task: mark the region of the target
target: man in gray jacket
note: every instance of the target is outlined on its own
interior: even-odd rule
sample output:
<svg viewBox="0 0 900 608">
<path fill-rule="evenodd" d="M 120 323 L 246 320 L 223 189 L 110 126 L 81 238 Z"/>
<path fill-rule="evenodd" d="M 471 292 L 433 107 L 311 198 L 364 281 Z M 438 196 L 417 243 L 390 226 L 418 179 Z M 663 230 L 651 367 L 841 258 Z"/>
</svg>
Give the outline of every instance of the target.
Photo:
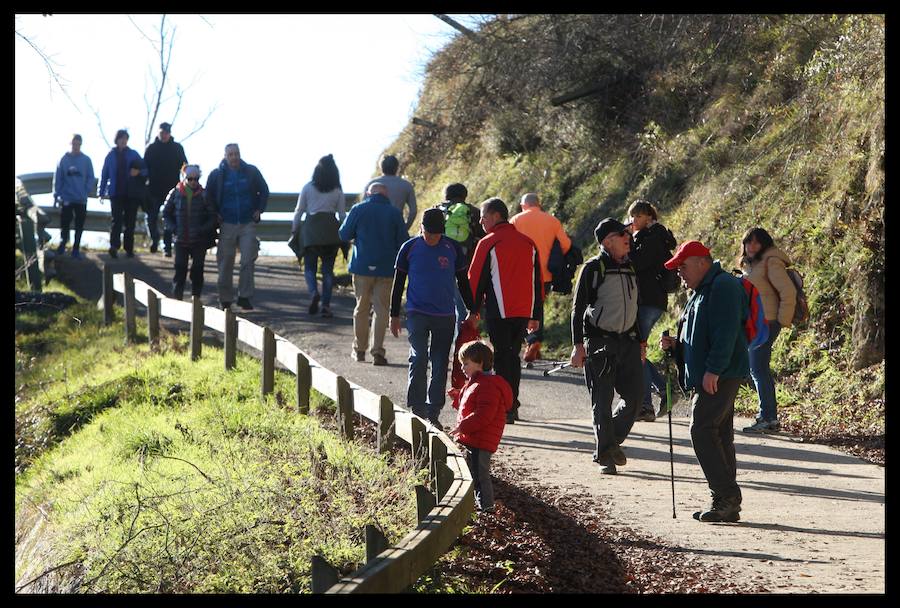
<svg viewBox="0 0 900 608">
<path fill-rule="evenodd" d="M 412 183 L 396 175 L 399 169 L 399 161 L 395 155 L 385 155 L 381 162 L 382 175 L 369 181 L 363 191 L 368 192 L 371 185 L 376 182 L 383 184 L 387 192 L 387 196 L 395 207 L 400 210 L 402 215 L 404 206 L 408 207 L 408 214 L 405 225 L 408 232 L 417 215 L 417 208 L 415 192 Z"/>
<path fill-rule="evenodd" d="M 637 285 L 634 271 L 627 257 L 630 247 L 630 236 L 624 225 L 612 218 L 606 218 L 596 227 L 595 234 L 600 246 L 600 254 L 585 263 L 576 285 L 571 320 L 573 346 L 571 365 L 576 368 L 584 367 L 586 384 L 591 396 L 596 446 L 593 460 L 598 463 L 602 474 L 617 474 L 616 466 L 626 465 L 626 457 L 619 446 L 628 436 L 637 416 L 644 389 L 642 365 L 646 355 L 646 338 L 641 335 L 637 317 Z M 622 403 L 613 412 L 612 405 L 614 390 L 622 397 Z"/>
</svg>

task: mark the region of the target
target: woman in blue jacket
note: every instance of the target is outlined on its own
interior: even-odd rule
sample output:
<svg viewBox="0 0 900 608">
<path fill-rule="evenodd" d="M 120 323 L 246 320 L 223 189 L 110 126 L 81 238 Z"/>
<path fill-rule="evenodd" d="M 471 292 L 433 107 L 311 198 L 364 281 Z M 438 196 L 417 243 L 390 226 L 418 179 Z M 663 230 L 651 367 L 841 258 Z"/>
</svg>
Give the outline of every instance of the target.
<svg viewBox="0 0 900 608">
<path fill-rule="evenodd" d="M 145 167 L 139 169 L 131 168 L 133 161 L 142 162 L 141 156 L 127 145 L 130 136 L 126 130 L 120 128 L 115 135 L 115 146 L 107 155 L 104 161 L 99 184 L 99 199 L 109 198 L 111 205 L 111 222 L 109 255 L 116 259 L 118 250 L 123 244 L 128 258 L 133 257 L 134 232 L 137 209 L 137 199 L 129 197 L 128 187 L 129 177 L 143 176 L 146 180 L 147 172 Z M 124 244 L 121 234 L 124 228 Z"/>
</svg>

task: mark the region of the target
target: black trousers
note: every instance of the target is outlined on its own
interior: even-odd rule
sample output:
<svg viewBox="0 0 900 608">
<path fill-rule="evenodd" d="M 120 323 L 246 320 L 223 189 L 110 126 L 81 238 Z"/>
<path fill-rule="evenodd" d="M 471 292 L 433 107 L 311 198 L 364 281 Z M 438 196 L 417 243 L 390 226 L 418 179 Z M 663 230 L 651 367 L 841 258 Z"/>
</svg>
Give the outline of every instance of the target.
<svg viewBox="0 0 900 608">
<path fill-rule="evenodd" d="M 543 342 L 544 316 L 543 307 L 542 309 L 541 316 L 538 329 L 534 332 L 530 334 L 526 334 L 525 340 L 528 345 L 532 344 L 536 342 Z M 544 300 L 546 301 L 547 294 L 550 292 L 552 286 L 552 282 L 544 283 Z"/>
<path fill-rule="evenodd" d="M 73 246 L 77 250 L 79 247 L 82 233 L 86 217 L 86 201 L 83 203 L 70 203 L 63 205 L 61 213 L 61 229 L 60 231 L 61 243 L 66 244 L 69 239 L 69 227 L 74 215 L 75 225 L 75 232 Z"/>
<path fill-rule="evenodd" d="M 716 395 L 708 394 L 701 386 L 695 389 L 692 405 L 690 431 L 693 448 L 706 479 L 713 498 L 735 498 L 740 502 L 741 492 L 736 480 L 736 456 L 733 427 L 734 403 L 741 381 L 737 378 L 719 378 Z"/>
<path fill-rule="evenodd" d="M 110 249 L 117 250 L 122 246 L 126 252 L 133 252 L 134 244 L 134 234 L 137 210 L 140 201 L 124 196 L 111 197 L 111 216 Z M 124 230 L 124 237 L 121 236 Z"/>
<path fill-rule="evenodd" d="M 204 267 L 206 251 L 206 244 L 185 245 L 176 242 L 174 250 L 175 273 L 173 283 L 173 294 L 176 298 L 182 299 L 188 270 L 188 259 L 191 258 L 190 277 L 192 285 L 191 294 L 198 296 L 202 295 L 202 291 L 204 279 Z"/>
<path fill-rule="evenodd" d="M 490 340 L 494 349 L 494 368 L 497 374 L 505 379 L 512 388 L 514 400 L 513 408 L 517 410 L 519 406 L 518 398 L 521 373 L 521 365 L 519 354 L 526 332 L 529 318 L 486 318 L 485 322 Z"/>
</svg>

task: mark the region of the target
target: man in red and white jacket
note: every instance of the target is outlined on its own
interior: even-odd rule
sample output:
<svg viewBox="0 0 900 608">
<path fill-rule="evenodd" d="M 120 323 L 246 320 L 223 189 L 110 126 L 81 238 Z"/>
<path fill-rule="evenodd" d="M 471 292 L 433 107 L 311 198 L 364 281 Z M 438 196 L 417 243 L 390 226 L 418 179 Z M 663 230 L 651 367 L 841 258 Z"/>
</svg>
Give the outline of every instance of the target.
<svg viewBox="0 0 900 608">
<path fill-rule="evenodd" d="M 486 309 L 483 316 L 494 351 L 496 373 L 508 381 L 513 391 L 513 409 L 507 413 L 507 423 L 512 424 L 518 417 L 521 364 L 519 358 L 519 350 L 527 332 L 534 332 L 539 326 L 543 310 L 543 287 L 538 249 L 532 240 L 517 230 L 508 220 L 509 216 L 506 204 L 500 198 L 491 198 L 481 203 L 481 222 L 486 234 L 476 245 L 468 273 L 474 301 L 473 315 L 479 314 L 483 303 Z"/>
</svg>

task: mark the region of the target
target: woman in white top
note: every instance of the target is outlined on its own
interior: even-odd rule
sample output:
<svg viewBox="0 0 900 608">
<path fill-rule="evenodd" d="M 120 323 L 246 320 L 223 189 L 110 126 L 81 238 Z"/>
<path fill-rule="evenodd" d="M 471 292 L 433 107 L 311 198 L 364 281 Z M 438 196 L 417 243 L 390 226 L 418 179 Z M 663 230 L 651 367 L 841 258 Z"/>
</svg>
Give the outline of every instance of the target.
<svg viewBox="0 0 900 608">
<path fill-rule="evenodd" d="M 321 316 L 332 317 L 330 306 L 334 275 L 333 270 L 335 261 L 341 242 L 338 229 L 346 214 L 345 198 L 340 183 L 339 171 L 331 154 L 320 159 L 314 170 L 312 180 L 303 187 L 299 195 L 292 226 L 292 233 L 299 233 L 304 264 L 304 275 L 311 298 L 308 312 L 312 315 L 319 312 L 321 303 Z M 322 294 L 318 292 L 316 275 L 319 257 L 322 262 Z"/>
</svg>

